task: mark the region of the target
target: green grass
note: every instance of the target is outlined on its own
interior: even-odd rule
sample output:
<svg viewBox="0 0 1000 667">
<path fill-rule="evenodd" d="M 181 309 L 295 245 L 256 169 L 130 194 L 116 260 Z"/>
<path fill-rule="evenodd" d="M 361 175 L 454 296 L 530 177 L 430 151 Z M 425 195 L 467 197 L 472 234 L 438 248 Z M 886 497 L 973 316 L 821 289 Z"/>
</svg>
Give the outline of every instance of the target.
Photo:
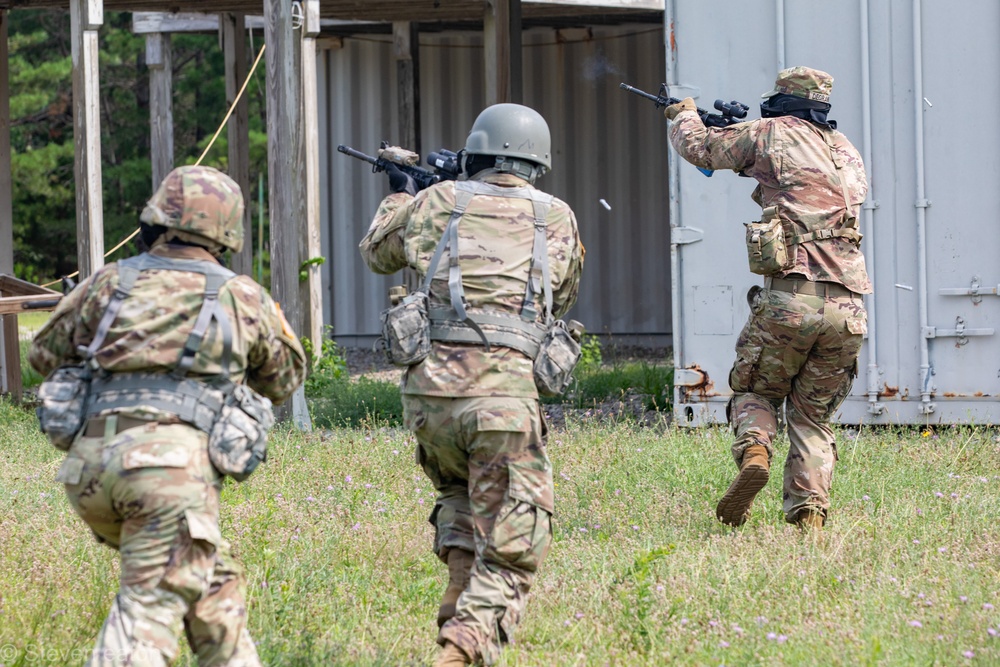
<svg viewBox="0 0 1000 667">
<path fill-rule="evenodd" d="M 734 473 L 726 429 L 656 431 L 627 422 L 611 425 L 572 422 L 548 440 L 557 486 L 554 546 L 537 579 L 515 644 L 504 653 L 501 665 L 1000 665 L 1000 596 L 1000 505 L 997 490 L 1000 443 L 996 429 L 947 427 L 925 436 L 914 430 L 841 431 L 831 519 L 822 542 L 813 545 L 780 517 L 780 473 L 765 488 L 746 527 L 734 531 L 717 524 L 712 508 Z M 428 665 L 434 654 L 435 614 L 447 571 L 430 552 L 433 490 L 414 462 L 412 437 L 401 429 L 337 430 L 322 436 L 275 432 L 268 462 L 247 483 L 227 485 L 223 495 L 223 528 L 247 571 L 251 628 L 266 665 Z M 0 647 L 21 657 L 0 656 L 5 665 L 65 664 L 64 651 L 88 650 L 110 605 L 117 582 L 116 554 L 94 543 L 53 479 L 62 456 L 45 442 L 29 412 L 0 401 Z"/>
</svg>

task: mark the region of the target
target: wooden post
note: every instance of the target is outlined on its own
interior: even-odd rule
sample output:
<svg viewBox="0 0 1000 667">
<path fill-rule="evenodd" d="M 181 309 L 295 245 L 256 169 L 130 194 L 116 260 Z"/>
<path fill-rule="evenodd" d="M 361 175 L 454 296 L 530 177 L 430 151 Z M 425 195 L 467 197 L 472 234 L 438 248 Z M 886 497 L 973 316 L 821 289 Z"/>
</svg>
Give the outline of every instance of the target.
<svg viewBox="0 0 1000 667">
<path fill-rule="evenodd" d="M 394 58 L 396 62 L 397 84 L 397 99 L 399 122 L 399 145 L 421 154 L 420 127 L 419 65 L 419 33 L 417 24 L 405 21 L 393 22 Z"/>
<path fill-rule="evenodd" d="M 8 10 L 0 10 L 0 273 L 13 274 L 13 226 L 9 97 Z M 10 394 L 19 401 L 22 392 L 18 324 L 17 315 L 4 315 L 0 324 L 0 393 Z"/>
<path fill-rule="evenodd" d="M 304 5 L 305 13 L 302 31 L 301 63 L 302 81 L 302 117 L 304 137 L 319 137 L 317 75 L 317 37 L 321 32 L 319 5 L 319 0 L 305 0 Z M 322 254 L 320 222 L 320 162 L 318 140 L 304 141 L 305 209 L 305 259 L 319 258 Z M 306 270 L 307 280 L 302 285 L 302 298 L 307 305 L 304 332 L 311 339 L 314 356 L 318 359 L 322 350 L 323 330 L 322 279 L 320 265 L 310 263 Z"/>
<path fill-rule="evenodd" d="M 284 0 L 264 0 L 267 80 L 267 116 L 269 203 L 272 292 L 296 334 L 301 335 L 305 326 L 298 278 L 302 259 L 299 245 L 304 227 L 305 203 L 304 155 L 301 116 L 301 75 L 296 69 L 297 46 L 292 21 L 292 4 Z M 305 399 L 298 391 L 291 401 L 277 408 L 276 415 L 279 419 L 287 419 L 299 410 L 295 403 Z"/>
<path fill-rule="evenodd" d="M 522 98 L 521 43 L 521 0 L 486 0 L 484 19 L 484 40 L 486 101 L 487 105 L 508 102 L 520 102 Z"/>
<path fill-rule="evenodd" d="M 174 140 L 172 106 L 172 55 L 171 38 L 169 33 L 151 33 L 146 36 L 146 64 L 150 71 L 149 89 L 152 177 L 152 186 L 154 192 L 174 166 Z"/>
<path fill-rule="evenodd" d="M 227 124 L 229 174 L 239 185 L 244 198 L 244 245 L 241 252 L 232 254 L 232 271 L 253 277 L 253 249 L 249 144 L 248 98 L 245 92 Z M 249 70 L 245 21 L 245 15 L 241 13 L 225 13 L 219 16 L 225 59 L 225 72 L 227 107 L 231 106 L 246 78 Z"/>
<path fill-rule="evenodd" d="M 81 280 L 86 278 L 102 266 L 104 253 L 100 118 L 100 100 L 98 62 L 98 30 L 103 22 L 103 4 L 101 0 L 70 0 L 71 18 L 71 46 L 73 73 L 73 93 L 78 266 Z"/>
</svg>

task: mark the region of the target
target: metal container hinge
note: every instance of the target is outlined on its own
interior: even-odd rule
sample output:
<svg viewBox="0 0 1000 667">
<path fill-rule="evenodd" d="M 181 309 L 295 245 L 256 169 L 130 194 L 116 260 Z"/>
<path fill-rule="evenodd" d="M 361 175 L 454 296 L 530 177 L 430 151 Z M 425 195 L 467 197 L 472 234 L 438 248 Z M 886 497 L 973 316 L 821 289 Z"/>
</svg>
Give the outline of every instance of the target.
<svg viewBox="0 0 1000 667">
<path fill-rule="evenodd" d="M 670 239 L 672 244 L 681 245 L 695 243 L 704 239 L 704 231 L 698 228 L 677 226 L 679 227 L 672 227 L 670 231 Z"/>
</svg>

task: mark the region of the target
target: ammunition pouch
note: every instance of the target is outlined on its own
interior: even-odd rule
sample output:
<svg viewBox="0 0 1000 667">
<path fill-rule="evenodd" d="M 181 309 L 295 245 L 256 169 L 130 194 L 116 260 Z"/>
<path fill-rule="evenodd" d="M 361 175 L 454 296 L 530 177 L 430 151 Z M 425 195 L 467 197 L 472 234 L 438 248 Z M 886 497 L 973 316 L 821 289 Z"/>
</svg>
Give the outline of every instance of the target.
<svg viewBox="0 0 1000 667">
<path fill-rule="evenodd" d="M 238 481 L 243 481 L 266 459 L 267 435 L 274 422 L 271 401 L 242 384 L 233 386 L 209 434 L 208 452 L 211 462 L 220 473 L 231 477 Z"/>
<path fill-rule="evenodd" d="M 534 359 L 533 374 L 536 387 L 540 395 L 552 397 L 563 395 L 572 380 L 572 373 L 581 357 L 581 345 L 568 328 L 564 320 L 555 320 L 542 340 L 537 355 Z"/>
<path fill-rule="evenodd" d="M 412 366 L 424 360 L 430 351 L 430 321 L 428 317 L 428 298 L 426 292 L 418 290 L 402 299 L 398 304 L 392 306 L 381 313 L 381 344 L 389 362 L 399 366 Z"/>
<path fill-rule="evenodd" d="M 218 299 L 221 287 L 236 274 L 214 262 L 165 258 L 144 253 L 118 262 L 118 284 L 88 346 L 78 348 L 84 363 L 57 368 L 38 390 L 42 404 L 37 411 L 41 427 L 57 448 L 67 451 L 88 418 L 129 409 L 146 409 L 169 414 L 209 435 L 208 452 L 213 464 L 220 473 L 242 482 L 266 457 L 267 432 L 274 422 L 270 401 L 245 385 L 234 384 L 229 378 L 232 349 L 232 326 Z M 104 341 L 121 307 L 141 273 L 147 270 L 180 271 L 205 275 L 204 301 L 172 372 L 108 373 L 100 370 L 94 358 Z M 202 343 L 213 323 L 223 345 L 220 375 L 205 378 L 188 377 Z"/>
<path fill-rule="evenodd" d="M 73 365 L 65 365 L 54 370 L 39 387 L 38 395 L 41 405 L 35 409 L 41 430 L 47 435 L 51 443 L 59 450 L 68 451 L 76 435 L 82 428 L 85 422 L 87 401 L 90 389 L 92 371 L 88 363 Z"/>
<path fill-rule="evenodd" d="M 786 239 L 784 224 L 778 215 L 777 208 L 772 206 L 764 209 L 761 221 L 746 223 L 746 242 L 750 272 L 766 276 L 779 274 L 792 267 L 795 257 L 794 252 L 790 252 Z"/>
<path fill-rule="evenodd" d="M 274 422 L 271 402 L 245 385 L 225 381 L 215 384 L 191 378 L 178 379 L 170 375 L 147 373 L 118 373 L 95 379 L 92 383 L 87 415 L 94 416 L 106 410 L 141 407 L 167 413 L 207 434 L 209 458 L 219 473 L 243 482 L 266 458 L 267 434 Z"/>
</svg>

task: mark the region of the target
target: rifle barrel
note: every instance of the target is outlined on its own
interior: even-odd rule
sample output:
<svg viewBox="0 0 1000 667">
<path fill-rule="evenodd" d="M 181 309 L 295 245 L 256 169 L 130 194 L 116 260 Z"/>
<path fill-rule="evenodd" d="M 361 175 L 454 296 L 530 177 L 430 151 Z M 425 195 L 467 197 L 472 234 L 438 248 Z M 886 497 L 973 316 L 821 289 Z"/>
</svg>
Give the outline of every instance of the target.
<svg viewBox="0 0 1000 667">
<path fill-rule="evenodd" d="M 378 159 L 345 145 L 338 145 L 337 150 L 352 157 L 368 162 L 371 164 L 377 164 Z"/>
</svg>

